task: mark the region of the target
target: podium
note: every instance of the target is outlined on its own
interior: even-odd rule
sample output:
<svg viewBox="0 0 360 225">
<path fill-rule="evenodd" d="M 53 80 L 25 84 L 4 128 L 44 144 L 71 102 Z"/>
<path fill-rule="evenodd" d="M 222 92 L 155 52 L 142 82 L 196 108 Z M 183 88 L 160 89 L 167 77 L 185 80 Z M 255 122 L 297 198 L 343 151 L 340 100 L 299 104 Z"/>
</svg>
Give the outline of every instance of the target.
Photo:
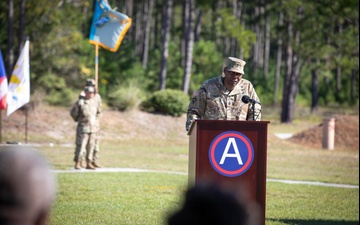
<svg viewBox="0 0 360 225">
<path fill-rule="evenodd" d="M 195 185 L 201 182 L 206 182 L 211 181 L 221 185 L 225 185 L 246 193 L 248 201 L 256 202 L 260 208 L 262 219 L 261 224 L 265 224 L 266 179 L 267 145 L 267 127 L 270 121 L 245 121 L 223 120 L 195 120 L 188 132 L 189 138 L 189 159 L 188 178 L 189 186 Z"/>
</svg>

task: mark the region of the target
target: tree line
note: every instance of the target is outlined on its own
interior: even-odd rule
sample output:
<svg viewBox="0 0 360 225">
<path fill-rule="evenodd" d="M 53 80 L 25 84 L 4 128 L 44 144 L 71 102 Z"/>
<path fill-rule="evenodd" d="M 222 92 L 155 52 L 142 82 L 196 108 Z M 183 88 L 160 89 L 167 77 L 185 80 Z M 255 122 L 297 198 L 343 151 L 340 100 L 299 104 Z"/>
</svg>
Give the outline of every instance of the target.
<svg viewBox="0 0 360 225">
<path fill-rule="evenodd" d="M 227 56 L 243 58 L 246 62 L 244 78 L 252 80 L 263 105 L 281 105 L 281 122 L 287 123 L 293 121 L 297 104 L 309 105 L 311 111 L 316 111 L 319 106 L 353 106 L 358 104 L 359 92 L 359 16 L 357 0 L 285 0 L 182 0 L 109 0 L 110 5 L 131 18 L 133 22 L 118 51 L 114 53 L 102 49 L 99 53 L 99 91 L 105 99 L 118 89 L 133 87 L 128 90 L 137 93 L 134 89 L 150 94 L 156 90 L 173 89 L 181 90 L 191 96 L 205 79 L 220 75 Z M 94 76 L 95 64 L 94 46 L 87 42 L 94 8 L 94 0 L 39 0 L 35 1 L 17 0 L 9 0 L 0 2 L 0 45 L 5 61 L 8 78 L 27 36 L 31 40 L 30 65 L 32 93 L 40 92 L 53 104 L 69 104 L 68 100 L 71 92 L 81 89 L 85 79 Z"/>
</svg>

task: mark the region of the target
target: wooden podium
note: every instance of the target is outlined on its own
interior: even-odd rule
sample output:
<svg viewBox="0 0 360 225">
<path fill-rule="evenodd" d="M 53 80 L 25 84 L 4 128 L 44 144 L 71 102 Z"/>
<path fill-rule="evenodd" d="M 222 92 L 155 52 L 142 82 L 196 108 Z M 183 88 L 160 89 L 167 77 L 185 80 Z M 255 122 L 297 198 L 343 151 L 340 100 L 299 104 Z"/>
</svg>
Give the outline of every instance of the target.
<svg viewBox="0 0 360 225">
<path fill-rule="evenodd" d="M 192 125 L 188 133 L 189 137 L 189 186 L 193 186 L 200 182 L 207 181 L 215 182 L 221 185 L 226 185 L 245 192 L 249 201 L 255 201 L 260 207 L 262 215 L 261 224 L 265 224 L 266 179 L 267 145 L 267 128 L 269 121 L 244 121 L 222 120 L 196 120 Z"/>
</svg>

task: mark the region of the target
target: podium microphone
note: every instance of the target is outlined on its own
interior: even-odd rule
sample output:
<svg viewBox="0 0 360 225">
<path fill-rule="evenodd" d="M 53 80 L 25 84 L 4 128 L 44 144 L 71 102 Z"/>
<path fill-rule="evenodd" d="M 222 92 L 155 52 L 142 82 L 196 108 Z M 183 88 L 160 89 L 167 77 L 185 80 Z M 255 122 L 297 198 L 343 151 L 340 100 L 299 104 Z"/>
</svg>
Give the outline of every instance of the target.
<svg viewBox="0 0 360 225">
<path fill-rule="evenodd" d="M 249 96 L 245 95 L 244 95 L 241 100 L 242 100 L 243 103 L 249 103 L 256 104 L 256 103 L 260 105 L 261 105 L 261 103 L 255 100 L 250 98 Z"/>
</svg>

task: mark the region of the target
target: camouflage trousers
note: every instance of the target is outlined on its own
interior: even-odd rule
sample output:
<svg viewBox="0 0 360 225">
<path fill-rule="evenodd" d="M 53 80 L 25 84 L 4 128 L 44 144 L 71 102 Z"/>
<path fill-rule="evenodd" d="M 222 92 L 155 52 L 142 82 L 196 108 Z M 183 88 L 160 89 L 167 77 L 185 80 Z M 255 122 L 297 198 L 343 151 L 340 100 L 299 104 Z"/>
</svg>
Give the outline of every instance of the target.
<svg viewBox="0 0 360 225">
<path fill-rule="evenodd" d="M 91 162 L 97 162 L 99 158 L 100 144 L 100 138 L 98 133 L 91 133 L 91 137 L 86 137 L 88 144 L 92 141 L 94 141 L 91 148 L 90 145 L 86 144 L 83 150 L 82 147 L 84 139 L 84 133 L 81 132 L 81 128 L 77 127 L 75 145 L 74 162 L 83 161 L 85 161 L 85 158 L 89 158 L 86 156 L 90 154 L 88 152 L 91 150 L 89 149 L 93 149 L 91 154 L 92 156 Z"/>
<path fill-rule="evenodd" d="M 96 133 L 82 133 L 82 142 L 80 147 L 80 151 L 78 157 L 78 158 L 80 161 L 93 162 L 93 156 L 95 148 L 95 141 Z"/>
</svg>

